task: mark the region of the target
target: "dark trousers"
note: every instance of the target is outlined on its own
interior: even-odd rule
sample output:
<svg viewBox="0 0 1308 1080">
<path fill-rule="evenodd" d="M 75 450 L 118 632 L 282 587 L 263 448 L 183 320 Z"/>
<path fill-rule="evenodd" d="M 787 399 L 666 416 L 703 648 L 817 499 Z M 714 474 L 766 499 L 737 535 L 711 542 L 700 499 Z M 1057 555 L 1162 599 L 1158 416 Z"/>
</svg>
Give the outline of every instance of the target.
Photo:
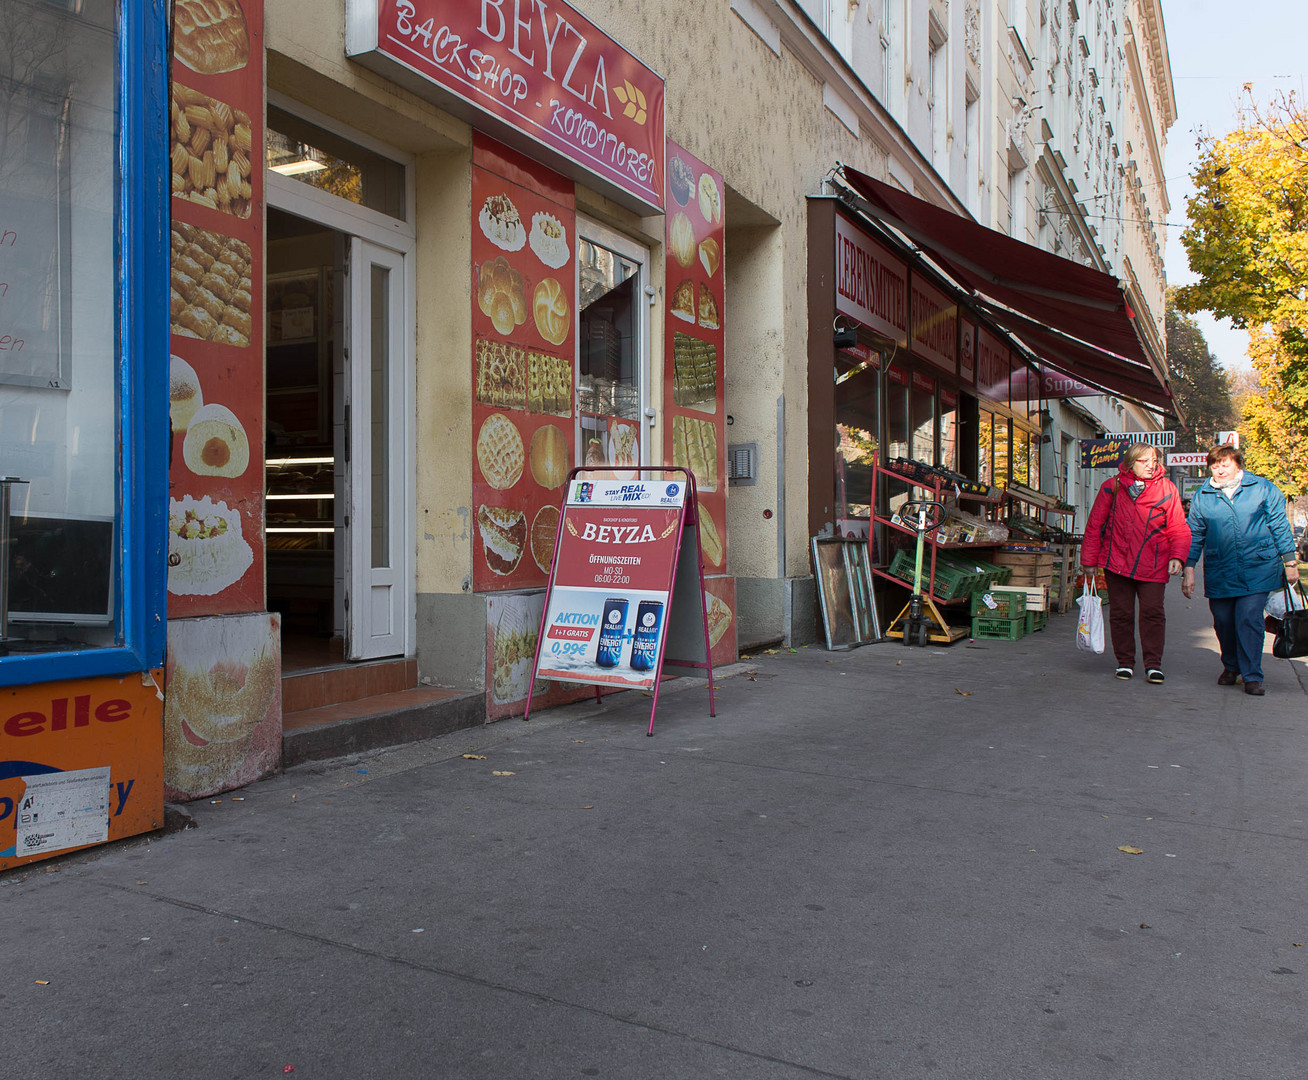
<svg viewBox="0 0 1308 1080">
<path fill-rule="evenodd" d="M 1264 610 L 1268 597 L 1267 593 L 1257 593 L 1237 597 L 1208 598 L 1225 670 L 1242 675 L 1245 682 L 1263 681 L 1262 660 L 1266 631 L 1264 620 Z"/>
<path fill-rule="evenodd" d="M 1145 668 L 1160 668 L 1165 640 L 1164 594 L 1166 582 L 1142 581 L 1105 571 L 1108 600 L 1108 621 L 1113 649 L 1118 666 L 1133 668 L 1135 661 L 1135 637 L 1137 605 L 1138 600 L 1140 645 Z"/>
</svg>

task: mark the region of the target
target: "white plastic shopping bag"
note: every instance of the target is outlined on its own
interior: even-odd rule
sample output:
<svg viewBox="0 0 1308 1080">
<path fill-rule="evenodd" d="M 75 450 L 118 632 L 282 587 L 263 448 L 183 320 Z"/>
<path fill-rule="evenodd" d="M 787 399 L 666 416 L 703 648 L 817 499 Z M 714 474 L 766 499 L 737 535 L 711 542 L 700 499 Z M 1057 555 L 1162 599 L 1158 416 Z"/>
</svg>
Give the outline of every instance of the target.
<svg viewBox="0 0 1308 1080">
<path fill-rule="evenodd" d="M 1086 578 L 1081 596 L 1077 599 L 1079 611 L 1077 631 L 1077 648 L 1099 654 L 1104 651 L 1104 630 L 1102 608 L 1102 602 L 1097 592 L 1091 588 L 1090 579 Z"/>
<path fill-rule="evenodd" d="M 1278 620 L 1282 619 L 1288 610 L 1301 610 L 1308 606 L 1303 594 L 1302 585 L 1296 584 L 1296 586 L 1273 591 L 1269 595 L 1265 609 L 1265 613 Z"/>
</svg>

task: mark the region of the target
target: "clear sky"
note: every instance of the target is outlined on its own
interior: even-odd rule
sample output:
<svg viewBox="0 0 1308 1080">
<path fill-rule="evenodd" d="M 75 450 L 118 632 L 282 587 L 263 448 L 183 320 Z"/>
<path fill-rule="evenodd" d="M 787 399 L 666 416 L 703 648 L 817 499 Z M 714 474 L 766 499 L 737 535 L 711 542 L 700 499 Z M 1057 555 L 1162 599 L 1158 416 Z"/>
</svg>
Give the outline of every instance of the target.
<svg viewBox="0 0 1308 1080">
<path fill-rule="evenodd" d="M 1251 82 L 1256 99 L 1265 103 L 1278 91 L 1294 90 L 1301 103 L 1308 99 L 1308 0 L 1161 0 L 1179 117 L 1168 133 L 1166 172 L 1170 209 L 1166 251 L 1165 264 L 1169 285 L 1185 284 L 1194 280 L 1180 237 L 1186 218 L 1186 199 L 1194 193 L 1189 177 L 1197 157 L 1196 138 L 1200 132 L 1220 137 L 1236 126 L 1236 108 L 1244 82 Z M 1228 368 L 1247 367 L 1247 335 L 1202 313 L 1197 320 L 1213 353 Z"/>
</svg>

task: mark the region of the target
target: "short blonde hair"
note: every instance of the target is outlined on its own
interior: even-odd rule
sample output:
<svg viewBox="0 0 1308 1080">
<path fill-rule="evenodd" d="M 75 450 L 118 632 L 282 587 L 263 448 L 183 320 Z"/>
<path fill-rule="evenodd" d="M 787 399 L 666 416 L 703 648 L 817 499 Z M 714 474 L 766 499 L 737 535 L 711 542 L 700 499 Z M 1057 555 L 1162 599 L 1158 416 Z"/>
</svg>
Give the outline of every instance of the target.
<svg viewBox="0 0 1308 1080">
<path fill-rule="evenodd" d="M 1147 454 L 1152 454 L 1155 458 L 1155 466 L 1162 465 L 1161 455 L 1158 448 L 1149 443 L 1139 442 L 1134 442 L 1126 450 L 1123 459 L 1125 466 L 1130 469 L 1142 458 Z"/>
</svg>

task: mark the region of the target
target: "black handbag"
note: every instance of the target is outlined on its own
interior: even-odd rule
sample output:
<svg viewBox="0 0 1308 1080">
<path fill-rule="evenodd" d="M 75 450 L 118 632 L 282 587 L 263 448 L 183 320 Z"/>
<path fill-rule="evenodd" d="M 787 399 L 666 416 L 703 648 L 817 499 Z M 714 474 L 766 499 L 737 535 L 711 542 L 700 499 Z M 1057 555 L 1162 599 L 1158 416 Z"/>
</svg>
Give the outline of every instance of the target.
<svg viewBox="0 0 1308 1080">
<path fill-rule="evenodd" d="M 1275 635 L 1272 648 L 1273 655 L 1278 658 L 1286 659 L 1308 655 L 1308 608 L 1303 607 L 1291 609 L 1291 591 L 1287 581 L 1284 589 L 1286 604 L 1286 610 L 1280 621 L 1280 628 Z M 1302 588 L 1296 585 L 1296 591 L 1303 603 Z"/>
</svg>

